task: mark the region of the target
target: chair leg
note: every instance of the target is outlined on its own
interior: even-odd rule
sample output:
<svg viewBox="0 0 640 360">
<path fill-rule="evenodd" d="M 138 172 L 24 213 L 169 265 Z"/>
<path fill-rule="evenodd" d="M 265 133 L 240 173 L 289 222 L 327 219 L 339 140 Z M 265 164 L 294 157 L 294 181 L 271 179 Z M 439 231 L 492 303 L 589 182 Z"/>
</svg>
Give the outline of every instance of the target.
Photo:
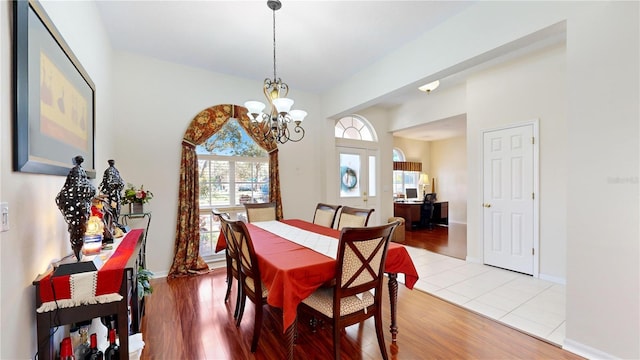
<svg viewBox="0 0 640 360">
<path fill-rule="evenodd" d="M 224 300 L 226 302 L 227 302 L 229 298 L 233 280 L 231 262 L 229 258 L 227 258 L 227 272 L 226 277 L 227 287 L 226 294 Z"/>
<path fill-rule="evenodd" d="M 334 320 L 333 327 L 334 348 L 334 359 L 336 360 L 340 360 L 340 337 L 341 329 L 337 321 Z"/>
<path fill-rule="evenodd" d="M 244 293 L 244 291 L 240 296 L 239 312 L 237 318 L 236 322 L 236 326 L 239 327 L 243 316 L 245 304 L 246 302 L 246 297 Z"/>
<path fill-rule="evenodd" d="M 243 296 L 242 289 L 242 288 L 239 281 L 236 281 L 237 285 L 237 293 L 235 306 L 234 315 L 234 319 L 237 319 L 239 315 L 240 311 L 240 305 L 241 297 Z"/>
<path fill-rule="evenodd" d="M 376 332 L 377 337 L 382 356 L 384 360 L 388 360 L 388 356 L 384 339 L 384 336 L 382 328 L 381 310 L 378 306 L 378 311 L 376 315 L 374 316 Z"/>
<path fill-rule="evenodd" d="M 251 347 L 251 352 L 254 353 L 257 349 L 258 342 L 260 335 L 262 326 L 262 322 L 263 306 L 262 302 L 255 304 L 255 313 L 254 326 L 253 337 Z"/>
</svg>

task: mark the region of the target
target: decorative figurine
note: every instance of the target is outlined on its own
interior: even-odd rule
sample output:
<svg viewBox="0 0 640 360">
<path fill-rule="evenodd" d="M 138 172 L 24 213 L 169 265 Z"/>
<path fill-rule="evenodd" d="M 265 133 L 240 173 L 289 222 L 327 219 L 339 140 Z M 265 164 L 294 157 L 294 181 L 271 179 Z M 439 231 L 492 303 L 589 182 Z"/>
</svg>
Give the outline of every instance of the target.
<svg viewBox="0 0 640 360">
<path fill-rule="evenodd" d="M 91 203 L 93 198 L 96 193 L 96 189 L 88 179 L 86 172 L 81 165 L 84 160 L 83 156 L 77 156 L 73 159 L 74 167 L 70 170 L 63 187 L 56 197 L 56 204 L 67 222 L 71 245 L 77 260 L 80 261 L 82 256 L 81 252 L 83 244 L 83 240 L 87 225 L 87 221 L 90 215 Z"/>
<path fill-rule="evenodd" d="M 122 229 L 122 225 L 119 224 L 119 220 L 121 209 L 121 193 L 124 188 L 125 184 L 118 171 L 115 167 L 115 161 L 111 159 L 112 160 L 108 160 L 109 167 L 105 170 L 102 181 L 100 185 L 100 191 L 108 197 L 109 206 L 107 207 L 107 211 L 111 213 L 111 218 L 115 226 Z"/>
</svg>

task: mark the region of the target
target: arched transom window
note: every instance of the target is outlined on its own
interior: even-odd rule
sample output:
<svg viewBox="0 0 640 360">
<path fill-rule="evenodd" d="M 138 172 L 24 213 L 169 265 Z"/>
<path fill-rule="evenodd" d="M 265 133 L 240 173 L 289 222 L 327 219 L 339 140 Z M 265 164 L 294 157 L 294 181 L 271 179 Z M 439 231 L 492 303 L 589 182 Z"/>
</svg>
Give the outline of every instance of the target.
<svg viewBox="0 0 640 360">
<path fill-rule="evenodd" d="M 340 119 L 335 126 L 335 137 L 338 138 L 358 140 L 369 141 L 377 141 L 375 134 L 370 124 L 362 117 L 355 115 L 350 115 Z"/>
</svg>

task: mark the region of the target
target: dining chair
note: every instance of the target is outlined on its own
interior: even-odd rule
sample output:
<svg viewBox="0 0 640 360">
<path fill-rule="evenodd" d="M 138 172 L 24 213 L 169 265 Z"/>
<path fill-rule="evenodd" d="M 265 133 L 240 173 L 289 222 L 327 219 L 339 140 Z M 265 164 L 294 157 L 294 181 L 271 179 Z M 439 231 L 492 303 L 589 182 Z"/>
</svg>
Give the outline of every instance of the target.
<svg viewBox="0 0 640 360">
<path fill-rule="evenodd" d="M 383 272 L 390 238 L 399 221 L 380 226 L 372 227 L 344 228 L 340 236 L 336 261 L 336 282 L 334 286 L 320 288 L 303 300 L 299 307 L 300 311 L 308 311 L 315 317 L 325 319 L 333 325 L 334 359 L 340 359 L 340 337 L 341 329 L 360 322 L 374 316 L 376 333 L 383 359 L 388 359 L 382 327 L 382 300 Z M 313 330 L 315 332 L 315 321 L 312 321 Z"/>
<path fill-rule="evenodd" d="M 240 221 L 229 221 L 230 235 L 235 242 L 238 250 L 238 261 L 240 265 L 240 282 L 242 285 L 242 296 L 240 302 L 240 307 L 238 316 L 236 320 L 236 326 L 239 327 L 241 322 L 247 297 L 255 304 L 254 330 L 251 345 L 251 353 L 256 351 L 262 326 L 263 306 L 267 303 L 266 300 L 268 294 L 268 290 L 261 281 L 261 276 L 254 247 L 248 230 L 245 223 Z"/>
<path fill-rule="evenodd" d="M 247 220 L 249 223 L 254 222 L 276 220 L 276 202 L 270 202 L 268 203 L 245 203 L 244 205 L 246 212 L 247 216 Z"/>
<path fill-rule="evenodd" d="M 339 209 L 343 206 L 339 205 L 333 205 L 322 203 L 318 203 L 315 210 L 313 221 L 312 223 L 327 227 L 333 228 L 336 216 Z"/>
<path fill-rule="evenodd" d="M 220 212 L 213 208 L 212 212 L 220 221 L 220 230 L 225 239 L 226 247 L 225 246 L 226 268 L 226 276 L 227 288 L 224 300 L 226 303 L 229 298 L 232 286 L 233 280 L 235 278 L 237 282 L 237 293 L 234 314 L 234 319 L 237 319 L 239 312 L 239 306 L 242 293 L 242 289 L 239 278 L 238 254 L 237 245 L 231 236 L 229 224 L 231 220 L 229 214 Z"/>
<path fill-rule="evenodd" d="M 338 221 L 337 229 L 340 230 L 346 227 L 366 227 L 372 212 L 375 210 L 373 209 L 365 209 L 355 208 L 347 206 L 343 206 L 340 213 Z"/>
</svg>

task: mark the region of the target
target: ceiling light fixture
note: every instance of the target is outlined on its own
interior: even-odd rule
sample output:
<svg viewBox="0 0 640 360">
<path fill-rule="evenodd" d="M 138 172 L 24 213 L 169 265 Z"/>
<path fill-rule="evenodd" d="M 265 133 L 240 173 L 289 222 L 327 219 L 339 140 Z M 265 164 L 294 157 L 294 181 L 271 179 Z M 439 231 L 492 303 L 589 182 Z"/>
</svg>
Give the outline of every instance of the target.
<svg viewBox="0 0 640 360">
<path fill-rule="evenodd" d="M 269 115 L 262 112 L 266 105 L 258 101 L 248 101 L 244 104 L 248 111 L 252 126 L 258 129 L 268 141 L 276 141 L 283 144 L 288 141 L 297 142 L 304 138 L 305 132 L 301 125 L 301 123 L 308 113 L 302 110 L 290 110 L 294 102 L 291 98 L 286 98 L 289 88 L 287 84 L 277 77 L 276 68 L 276 58 L 275 11 L 281 8 L 281 2 L 278 0 L 268 0 L 267 5 L 273 12 L 273 79 L 267 78 L 264 81 L 263 91 L 271 107 Z M 292 125 L 292 129 L 288 128 Z"/>
<path fill-rule="evenodd" d="M 427 93 L 428 94 L 432 91 L 436 89 L 439 85 L 439 80 L 437 80 L 419 87 L 419 90 Z"/>
</svg>

